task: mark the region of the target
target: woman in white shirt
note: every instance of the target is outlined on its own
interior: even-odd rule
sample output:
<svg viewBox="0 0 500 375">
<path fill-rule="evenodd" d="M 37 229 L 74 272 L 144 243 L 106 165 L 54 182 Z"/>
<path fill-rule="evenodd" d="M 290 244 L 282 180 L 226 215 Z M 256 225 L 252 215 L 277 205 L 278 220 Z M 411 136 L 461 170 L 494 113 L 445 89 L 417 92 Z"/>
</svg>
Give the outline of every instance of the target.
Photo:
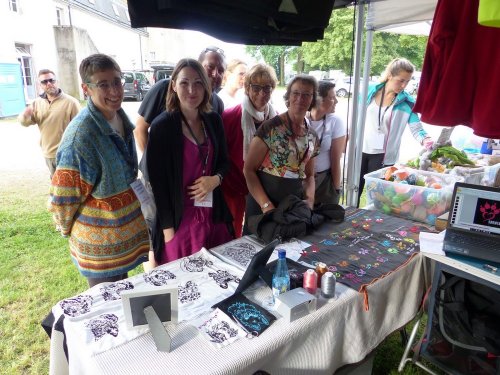
<svg viewBox="0 0 500 375">
<path fill-rule="evenodd" d="M 388 64 L 382 76 L 379 84 L 370 86 L 368 92 L 366 103 L 367 107 L 365 125 L 361 167 L 359 179 L 358 200 L 357 206 L 359 207 L 360 199 L 364 186 L 364 175 L 387 166 L 395 165 L 399 158 L 399 153 L 403 132 L 408 127 L 414 138 L 423 146 L 428 149 L 432 148 L 433 140 L 424 129 L 417 114 L 412 111 L 416 100 L 404 90 L 410 80 L 415 68 L 411 62 L 403 58 L 396 58 Z"/>
<path fill-rule="evenodd" d="M 316 104 L 311 110 L 308 117 L 311 126 L 317 134 L 320 144 L 320 152 L 315 161 L 315 178 L 316 182 L 315 197 L 315 205 L 323 203 L 338 203 L 342 188 L 341 158 L 345 149 L 346 135 L 346 127 L 343 120 L 338 116 L 334 114 L 335 108 L 338 101 L 335 94 L 335 83 L 328 81 L 318 81 L 318 96 Z"/>
<path fill-rule="evenodd" d="M 223 89 L 217 94 L 223 101 L 225 110 L 241 103 L 243 99 L 243 93 L 242 89 L 244 85 L 246 72 L 247 72 L 247 64 L 243 61 L 239 59 L 233 59 L 228 63 L 223 82 Z"/>
</svg>

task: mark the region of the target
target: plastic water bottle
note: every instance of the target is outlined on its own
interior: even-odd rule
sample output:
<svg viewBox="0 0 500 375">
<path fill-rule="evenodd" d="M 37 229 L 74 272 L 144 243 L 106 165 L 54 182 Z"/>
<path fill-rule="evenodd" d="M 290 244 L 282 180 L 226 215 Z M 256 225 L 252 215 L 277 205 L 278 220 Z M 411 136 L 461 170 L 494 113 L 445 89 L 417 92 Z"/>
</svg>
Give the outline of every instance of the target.
<svg viewBox="0 0 500 375">
<path fill-rule="evenodd" d="M 272 283 L 273 299 L 275 303 L 277 296 L 290 290 L 290 278 L 286 262 L 286 250 L 282 249 L 278 249 L 278 259 L 275 271 L 272 278 Z"/>
</svg>

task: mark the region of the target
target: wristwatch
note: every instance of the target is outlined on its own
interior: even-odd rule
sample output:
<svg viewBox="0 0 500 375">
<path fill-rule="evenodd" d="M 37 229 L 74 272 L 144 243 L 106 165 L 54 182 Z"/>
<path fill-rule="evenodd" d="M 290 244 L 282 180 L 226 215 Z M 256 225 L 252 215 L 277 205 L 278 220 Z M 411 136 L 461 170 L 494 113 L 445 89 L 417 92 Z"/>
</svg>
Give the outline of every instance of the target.
<svg viewBox="0 0 500 375">
<path fill-rule="evenodd" d="M 263 210 L 267 208 L 271 205 L 271 202 L 268 201 L 264 203 L 261 207 L 262 211 Z"/>
</svg>

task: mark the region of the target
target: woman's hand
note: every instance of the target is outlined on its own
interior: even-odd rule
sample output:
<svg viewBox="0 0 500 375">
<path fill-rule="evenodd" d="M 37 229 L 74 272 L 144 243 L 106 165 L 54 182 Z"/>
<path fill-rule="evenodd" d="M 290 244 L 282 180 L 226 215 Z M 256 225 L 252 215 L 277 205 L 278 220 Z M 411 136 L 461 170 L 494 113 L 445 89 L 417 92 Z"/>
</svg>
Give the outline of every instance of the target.
<svg viewBox="0 0 500 375">
<path fill-rule="evenodd" d="M 172 228 L 168 228 L 163 230 L 164 238 L 164 242 L 166 243 L 172 240 L 175 234 L 175 230 Z"/>
<path fill-rule="evenodd" d="M 145 273 L 146 272 L 148 272 L 153 269 L 157 267 L 158 265 L 154 256 L 154 251 L 150 250 L 148 256 L 148 262 L 144 262 L 143 264 Z"/>
<path fill-rule="evenodd" d="M 217 175 L 213 176 L 205 176 L 201 177 L 194 181 L 193 185 L 188 186 L 189 194 L 191 198 L 198 202 L 204 200 L 207 194 L 214 190 L 220 183 L 220 178 Z"/>
<path fill-rule="evenodd" d="M 427 150 L 431 150 L 434 143 L 434 141 L 431 137 L 427 137 L 423 139 L 422 144 Z"/>
</svg>

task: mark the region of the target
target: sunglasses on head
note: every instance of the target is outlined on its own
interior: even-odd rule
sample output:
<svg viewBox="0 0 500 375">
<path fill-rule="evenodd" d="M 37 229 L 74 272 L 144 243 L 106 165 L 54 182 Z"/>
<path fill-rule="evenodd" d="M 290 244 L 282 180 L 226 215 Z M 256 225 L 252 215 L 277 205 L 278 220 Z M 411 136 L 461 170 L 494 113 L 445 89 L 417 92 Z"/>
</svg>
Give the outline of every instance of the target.
<svg viewBox="0 0 500 375">
<path fill-rule="evenodd" d="M 53 84 L 56 82 L 56 79 L 51 79 L 53 78 L 49 79 L 42 80 L 39 82 L 43 85 L 47 85 L 48 83 Z"/>
<path fill-rule="evenodd" d="M 218 53 L 220 55 L 225 58 L 225 54 L 223 50 L 217 47 L 208 47 L 203 50 L 204 53 L 211 52 Z"/>
</svg>

